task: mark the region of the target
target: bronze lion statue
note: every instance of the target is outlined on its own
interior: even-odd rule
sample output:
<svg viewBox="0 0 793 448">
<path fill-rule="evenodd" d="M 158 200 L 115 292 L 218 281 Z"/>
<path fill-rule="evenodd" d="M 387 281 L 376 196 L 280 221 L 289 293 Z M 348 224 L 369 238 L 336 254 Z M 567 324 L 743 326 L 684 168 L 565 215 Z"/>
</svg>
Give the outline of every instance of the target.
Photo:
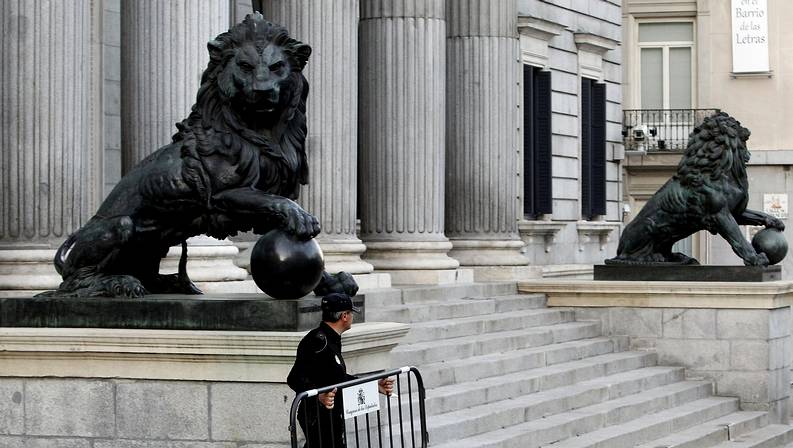
<svg viewBox="0 0 793 448">
<path fill-rule="evenodd" d="M 605 260 L 607 264 L 626 263 L 630 264 L 659 263 L 697 264 L 697 260 L 680 253 L 672 253 L 672 247 L 674 243 L 700 230 L 721 235 L 746 265 L 765 266 L 770 262 L 764 253 L 757 253 L 741 232 L 739 225 L 759 225 L 784 230 L 784 223 L 778 219 L 762 212 L 747 209 L 748 195 L 748 183 L 746 164 L 751 157 L 746 145 L 751 132 L 726 113 L 720 112 L 707 118 L 691 132 L 685 152 L 678 166 L 677 173 L 655 193 L 632 221 L 625 228 L 620 240 L 615 259 Z"/>
<path fill-rule="evenodd" d="M 261 14 L 255 12 L 208 44 L 210 60 L 202 76 L 195 104 L 186 120 L 176 124 L 178 130 L 170 143 L 148 156 L 123 177 L 90 220 L 64 242 L 56 253 L 54 264 L 64 279 L 58 290 L 45 294 L 63 296 L 115 296 L 140 297 L 148 293 L 201 293 L 186 275 L 186 238 L 202 234 L 222 239 L 250 229 L 260 235 L 274 228 L 283 229 L 301 239 L 310 239 L 320 232 L 318 220 L 295 203 L 301 185 L 308 182 L 308 166 L 305 148 L 307 81 L 302 72 L 311 53 L 311 47 L 290 37 L 286 29 L 264 20 Z M 355 293 L 358 286 L 349 274 L 324 275 L 316 290 Z M 181 244 L 183 249 L 178 274 L 159 275 L 160 262 L 170 247 Z"/>
</svg>

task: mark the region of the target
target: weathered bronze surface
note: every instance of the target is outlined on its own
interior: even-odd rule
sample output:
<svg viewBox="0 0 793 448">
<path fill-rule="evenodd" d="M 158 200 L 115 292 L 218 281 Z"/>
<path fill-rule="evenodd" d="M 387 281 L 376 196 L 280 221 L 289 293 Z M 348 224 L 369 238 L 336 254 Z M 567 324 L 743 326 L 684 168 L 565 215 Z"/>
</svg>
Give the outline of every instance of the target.
<svg viewBox="0 0 793 448">
<path fill-rule="evenodd" d="M 209 43 L 210 61 L 202 76 L 196 102 L 188 118 L 176 125 L 178 129 L 171 142 L 146 158 L 124 176 L 86 225 L 70 236 L 57 252 L 54 263 L 64 280 L 57 291 L 44 294 L 73 297 L 106 296 L 140 297 L 148 293 L 200 293 L 186 274 L 186 239 L 201 233 L 221 239 L 249 229 L 260 235 L 274 228 L 282 229 L 302 240 L 313 238 L 321 231 L 318 220 L 295 203 L 301 184 L 307 183 L 308 167 L 305 147 L 307 82 L 302 72 L 311 53 L 309 46 L 289 37 L 287 30 L 264 20 L 260 13 L 254 13 Z M 358 287 L 349 274 L 324 274 L 317 290 L 340 289 L 353 296 Z M 159 275 L 160 261 L 171 247 L 181 244 L 183 250 L 178 274 Z"/>
<path fill-rule="evenodd" d="M 746 239 L 738 225 L 752 225 L 769 227 L 781 230 L 785 227 L 782 221 L 765 213 L 747 209 L 748 195 L 748 182 L 746 167 L 750 154 L 745 144 L 751 133 L 737 121 L 725 113 L 721 112 L 707 118 L 690 133 L 688 145 L 675 175 L 653 195 L 635 218 L 626 226 L 619 243 L 616 257 L 605 261 L 606 264 L 642 264 L 655 263 L 698 264 L 697 260 L 680 253 L 672 253 L 672 247 L 674 243 L 700 230 L 706 230 L 713 234 L 719 234 L 729 243 L 735 253 L 749 266 L 767 266 L 770 260 L 763 252 L 758 253 Z"/>
</svg>

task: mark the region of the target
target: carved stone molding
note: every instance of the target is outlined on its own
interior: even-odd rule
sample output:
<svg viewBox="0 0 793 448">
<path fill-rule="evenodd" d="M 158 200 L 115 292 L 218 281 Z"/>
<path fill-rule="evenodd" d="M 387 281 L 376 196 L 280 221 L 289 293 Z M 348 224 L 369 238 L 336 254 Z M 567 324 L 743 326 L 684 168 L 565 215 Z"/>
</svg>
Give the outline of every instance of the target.
<svg viewBox="0 0 793 448">
<path fill-rule="evenodd" d="M 546 253 L 550 253 L 552 245 L 558 232 L 566 226 L 565 222 L 543 221 L 519 221 L 518 226 L 521 237 L 527 244 L 542 243 Z"/>
<path fill-rule="evenodd" d="M 605 248 L 610 238 L 611 233 L 619 229 L 621 224 L 617 222 L 580 221 L 576 223 L 577 230 L 579 237 L 579 251 L 584 251 L 584 244 L 595 242 L 597 241 L 599 245 L 599 250 L 603 251 Z"/>
</svg>

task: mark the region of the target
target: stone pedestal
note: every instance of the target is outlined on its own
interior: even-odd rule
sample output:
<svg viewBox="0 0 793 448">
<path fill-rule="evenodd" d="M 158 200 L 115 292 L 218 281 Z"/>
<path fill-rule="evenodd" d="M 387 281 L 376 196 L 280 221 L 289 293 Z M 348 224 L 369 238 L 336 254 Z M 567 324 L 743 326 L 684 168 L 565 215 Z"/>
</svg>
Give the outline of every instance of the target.
<svg viewBox="0 0 793 448">
<path fill-rule="evenodd" d="M 306 332 L 240 332 L 50 328 L 1 328 L 0 335 L 0 393 L 7 398 L 0 402 L 4 433 L 12 436 L 0 435 L 0 446 L 56 446 L 108 448 L 139 446 L 289 446 L 288 415 L 294 394 L 285 383 L 299 342 Z M 393 323 L 364 323 L 355 325 L 342 337 L 347 370 L 352 373 L 368 372 L 390 367 L 390 352 L 408 331 L 408 325 Z"/>
<path fill-rule="evenodd" d="M 3 36 L 2 53 L 6 62 L 0 69 L 0 173 L 0 296 L 11 294 L 29 296 L 41 290 L 57 287 L 61 281 L 52 264 L 53 252 L 67 236 L 89 219 L 99 202 L 102 190 L 101 41 L 101 4 L 87 0 L 48 3 L 10 0 L 0 6 L 0 30 Z"/>
<path fill-rule="evenodd" d="M 230 27 L 230 2 L 225 0 L 169 1 L 140 0 L 122 3 L 121 23 L 122 69 L 121 95 L 122 149 L 123 172 L 127 172 L 145 157 L 171 141 L 171 136 L 177 132 L 175 124 L 187 117 L 194 102 L 200 83 L 200 77 L 209 59 L 206 43 Z M 248 277 L 247 272 L 233 264 L 239 250 L 231 243 L 200 236 L 188 239 L 188 271 L 193 281 L 205 292 L 257 292 L 255 285 Z M 161 265 L 162 272 L 175 272 L 182 247 L 173 247 Z"/>
<path fill-rule="evenodd" d="M 579 320 L 601 320 L 605 335 L 629 335 L 632 349 L 652 349 L 658 353 L 659 364 L 685 366 L 687 377 L 708 379 L 714 382 L 716 395 L 740 397 L 742 410 L 767 411 L 773 423 L 786 423 L 790 412 L 791 324 L 791 305 L 793 301 L 793 282 L 723 282 L 717 283 L 683 282 L 541 281 L 519 283 L 519 291 L 525 293 L 540 292 L 547 293 L 549 306 L 573 307 Z"/>
<path fill-rule="evenodd" d="M 448 30 L 447 37 L 446 96 L 447 100 L 446 183 L 446 234 L 453 243 L 453 248 L 449 255 L 460 261 L 461 266 L 474 268 L 476 280 L 499 280 L 536 278 L 536 270 L 527 269 L 528 259 L 520 252 L 524 245 L 518 234 L 517 172 L 519 149 L 519 124 L 516 119 L 518 109 L 520 64 L 517 58 L 519 47 L 516 2 L 507 0 L 460 0 L 446 3 Z"/>
<path fill-rule="evenodd" d="M 359 75 L 359 129 L 361 237 L 368 248 L 364 258 L 377 270 L 390 273 L 395 283 L 438 282 L 457 279 L 458 261 L 448 256 L 451 244 L 444 234 L 445 112 L 445 2 L 437 0 L 397 0 L 386 2 L 378 0 L 362 0 L 359 33 L 360 70 Z"/>
<path fill-rule="evenodd" d="M 309 83 L 307 152 L 310 170 L 309 184 L 301 190 L 300 204 L 318 218 L 323 228 L 317 239 L 324 253 L 326 270 L 333 273 L 343 271 L 355 274 L 367 274 L 373 271 L 372 265 L 360 259 L 366 247 L 356 235 L 357 196 L 358 56 L 358 22 L 360 5 L 358 0 L 270 0 L 264 2 L 263 15 L 272 22 L 285 26 L 293 37 L 310 45 L 313 51 L 304 72 Z"/>
</svg>

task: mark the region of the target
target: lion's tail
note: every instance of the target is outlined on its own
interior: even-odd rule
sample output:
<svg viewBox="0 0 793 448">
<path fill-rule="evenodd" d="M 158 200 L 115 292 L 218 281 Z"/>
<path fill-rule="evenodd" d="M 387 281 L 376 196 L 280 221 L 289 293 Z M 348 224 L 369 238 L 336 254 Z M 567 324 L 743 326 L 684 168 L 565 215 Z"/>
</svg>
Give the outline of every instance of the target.
<svg viewBox="0 0 793 448">
<path fill-rule="evenodd" d="M 63 269 L 70 250 L 71 250 L 76 238 L 76 232 L 69 236 L 66 240 L 59 248 L 56 252 L 55 256 L 53 261 L 55 268 L 59 275 L 63 275 Z"/>
</svg>

